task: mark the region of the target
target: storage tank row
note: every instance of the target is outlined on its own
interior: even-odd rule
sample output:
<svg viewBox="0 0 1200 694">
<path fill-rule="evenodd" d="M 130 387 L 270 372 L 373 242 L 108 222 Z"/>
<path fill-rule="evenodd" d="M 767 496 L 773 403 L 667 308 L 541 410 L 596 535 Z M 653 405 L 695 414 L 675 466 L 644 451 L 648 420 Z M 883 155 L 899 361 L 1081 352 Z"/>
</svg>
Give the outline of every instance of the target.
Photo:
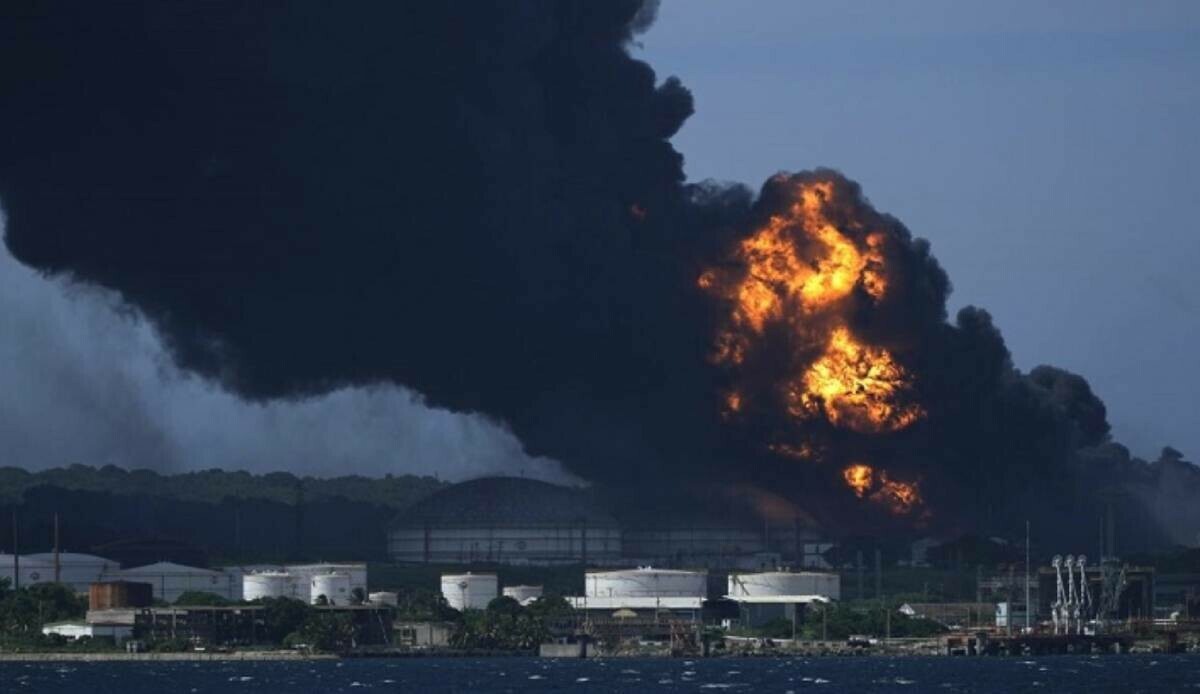
<svg viewBox="0 0 1200 694">
<path fill-rule="evenodd" d="M 351 574 L 340 571 L 330 571 L 318 573 L 307 573 L 288 571 L 274 571 L 268 570 L 243 574 L 243 600 L 252 601 L 258 599 L 284 597 L 298 599 L 314 604 L 347 605 L 354 601 L 356 588 L 361 590 L 362 598 L 366 598 L 365 587 L 365 579 L 361 585 L 356 585 Z"/>
<path fill-rule="evenodd" d="M 290 597 L 314 604 L 324 596 L 325 601 L 337 605 L 348 604 L 358 598 L 367 599 L 367 569 L 364 563 L 319 563 L 311 564 L 235 566 L 225 568 L 225 573 L 241 576 L 242 599 L 249 600 L 268 597 Z"/>
</svg>

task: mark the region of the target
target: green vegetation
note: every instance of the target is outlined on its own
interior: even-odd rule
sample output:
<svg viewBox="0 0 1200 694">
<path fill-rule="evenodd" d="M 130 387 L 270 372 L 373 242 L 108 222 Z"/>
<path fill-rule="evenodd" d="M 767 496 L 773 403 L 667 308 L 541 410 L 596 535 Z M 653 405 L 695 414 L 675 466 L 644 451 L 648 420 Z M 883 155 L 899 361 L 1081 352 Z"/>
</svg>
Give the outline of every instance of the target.
<svg viewBox="0 0 1200 694">
<path fill-rule="evenodd" d="M 383 559 L 386 555 L 386 530 L 400 511 L 446 485 L 429 477 L 397 476 L 374 479 L 356 476 L 322 479 L 279 473 L 261 475 L 215 470 L 168 475 L 145 470 L 128 471 L 112 466 L 97 468 L 76 465 L 33 473 L 14 467 L 0 468 L 0 531 L 11 538 L 14 514 L 18 521 L 18 545 L 28 551 L 45 551 L 51 544 L 57 517 L 62 546 L 72 551 L 94 553 L 131 566 L 165 560 L 197 566 L 261 562 L 314 561 L 331 556 L 343 560 Z"/>
<path fill-rule="evenodd" d="M 32 472 L 16 467 L 0 467 L 0 504 L 7 505 L 20 502 L 26 490 L 39 486 L 51 486 L 74 491 L 102 492 L 115 495 L 132 496 L 142 495 L 164 497 L 185 501 L 219 503 L 227 499 L 265 500 L 294 505 L 301 494 L 305 501 L 339 498 L 393 508 L 400 511 L 448 484 L 434 478 L 406 475 L 371 478 L 357 475 L 331 478 L 299 477 L 285 471 L 258 475 L 243 471 L 226 471 L 218 469 L 174 474 L 163 474 L 146 469 L 128 470 L 110 465 L 96 467 L 77 465 Z"/>
<path fill-rule="evenodd" d="M 514 599 L 504 596 L 492 600 L 485 611 L 469 610 L 464 613 L 450 641 L 452 647 L 465 649 L 532 650 L 547 639 L 548 633 L 548 624 L 556 618 L 570 614 L 571 609 L 563 598 L 545 597 L 534 602 L 529 607 L 523 607 Z"/>
<path fill-rule="evenodd" d="M 881 608 L 877 603 L 866 606 L 852 606 L 845 603 L 823 606 L 814 606 L 798 629 L 798 637 L 802 639 L 814 639 L 843 640 L 854 634 L 898 638 L 934 636 L 948 631 L 945 627 L 931 620 L 910 617 L 898 612 L 899 603 L 888 604 Z M 790 622 L 787 629 L 790 636 Z"/>
<path fill-rule="evenodd" d="M 84 639 L 79 642 L 68 641 L 62 637 L 42 635 L 41 630 L 45 624 L 69 621 L 81 621 L 87 612 L 87 599 L 76 595 L 68 586 L 54 583 L 41 583 L 13 590 L 9 579 L 0 577 L 0 650 L 13 651 L 68 650 L 88 651 L 113 649 L 111 639 Z"/>
<path fill-rule="evenodd" d="M 14 590 L 6 577 L 0 580 L 0 631 L 6 638 L 19 640 L 42 637 L 41 629 L 44 624 L 64 621 L 84 619 L 87 609 L 87 599 L 76 595 L 68 586 L 54 583 L 40 583 Z"/>
<path fill-rule="evenodd" d="M 422 622 L 431 621 L 435 622 L 456 621 L 460 617 L 460 613 L 449 606 L 445 598 L 439 591 L 422 587 L 408 587 L 397 590 L 397 600 L 396 619 L 402 621 Z"/>
<path fill-rule="evenodd" d="M 202 591 L 184 591 L 177 599 L 174 604 L 178 606 L 223 606 L 233 604 L 230 600 L 214 593 Z"/>
</svg>

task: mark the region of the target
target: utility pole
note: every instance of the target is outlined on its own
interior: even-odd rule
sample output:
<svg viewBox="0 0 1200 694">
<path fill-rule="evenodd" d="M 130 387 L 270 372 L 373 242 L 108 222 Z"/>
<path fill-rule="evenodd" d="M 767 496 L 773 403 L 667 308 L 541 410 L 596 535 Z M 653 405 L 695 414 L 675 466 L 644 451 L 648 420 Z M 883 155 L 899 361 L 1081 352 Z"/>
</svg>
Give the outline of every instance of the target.
<svg viewBox="0 0 1200 694">
<path fill-rule="evenodd" d="M 19 560 L 20 552 L 19 547 L 18 524 L 18 515 L 15 505 L 12 514 L 13 542 L 13 587 L 14 591 L 20 588 L 20 577 Z"/>
<path fill-rule="evenodd" d="M 857 587 L 858 599 L 862 601 L 865 597 L 864 590 L 864 562 L 862 550 L 860 549 L 856 552 L 857 574 Z"/>
<path fill-rule="evenodd" d="M 1014 616 L 1014 590 L 1015 586 L 1014 575 L 1014 566 L 1011 562 L 1009 565 L 1009 573 L 1007 585 L 1008 587 L 1006 598 L 1008 602 L 1006 620 L 1006 632 L 1009 637 L 1012 633 L 1012 624 Z"/>
<path fill-rule="evenodd" d="M 1025 631 L 1028 633 L 1030 629 L 1030 614 L 1031 610 L 1030 601 L 1030 524 L 1027 519 L 1026 526 L 1025 551 Z"/>
<path fill-rule="evenodd" d="M 54 518 L 54 579 L 55 583 L 61 583 L 61 574 L 60 538 L 59 527 L 59 514 L 55 511 Z"/>
<path fill-rule="evenodd" d="M 883 595 L 882 594 L 882 568 L 881 553 L 880 549 L 876 548 L 875 553 L 875 572 L 876 584 L 875 588 L 876 598 L 882 606 Z"/>
</svg>

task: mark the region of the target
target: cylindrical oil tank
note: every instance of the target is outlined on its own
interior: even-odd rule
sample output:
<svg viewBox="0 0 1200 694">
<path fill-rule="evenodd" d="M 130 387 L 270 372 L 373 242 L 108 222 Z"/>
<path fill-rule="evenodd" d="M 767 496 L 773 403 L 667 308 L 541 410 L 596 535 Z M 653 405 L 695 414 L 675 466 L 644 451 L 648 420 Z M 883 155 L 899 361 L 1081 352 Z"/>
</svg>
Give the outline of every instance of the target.
<svg viewBox="0 0 1200 694">
<path fill-rule="evenodd" d="M 389 591 L 372 592 L 368 597 L 369 602 L 375 605 L 385 605 L 394 607 L 398 605 L 398 593 Z"/>
<path fill-rule="evenodd" d="M 258 572 L 245 574 L 243 578 L 243 600 L 250 601 L 263 598 L 294 597 L 293 576 L 285 572 Z"/>
<path fill-rule="evenodd" d="M 348 605 L 351 597 L 351 578 L 348 573 L 338 572 L 330 572 L 330 573 L 314 575 L 311 579 L 310 586 L 310 603 L 315 604 L 321 603 L 322 595 L 328 605 Z"/>
<path fill-rule="evenodd" d="M 641 567 L 636 569 L 609 571 L 587 572 L 586 577 L 586 592 L 589 597 L 695 597 L 704 598 L 707 594 L 707 572 L 655 569 L 651 567 Z"/>
<path fill-rule="evenodd" d="M 819 595 L 834 599 L 840 599 L 840 577 L 835 573 L 774 571 L 770 572 L 731 574 L 728 580 L 728 594 L 735 597 Z"/>
<path fill-rule="evenodd" d="M 537 599 L 543 595 L 543 586 L 519 585 L 515 586 L 508 586 L 503 588 L 503 595 L 512 598 L 522 605 L 524 605 Z"/>
<path fill-rule="evenodd" d="M 92 583 L 89 588 L 89 610 L 102 610 L 151 606 L 153 599 L 153 587 L 149 583 L 122 581 Z"/>
<path fill-rule="evenodd" d="M 468 609 L 486 609 L 489 603 L 498 596 L 498 577 L 494 574 L 481 574 L 468 573 L 443 575 L 441 579 L 441 591 L 451 608 L 461 611 Z"/>
</svg>

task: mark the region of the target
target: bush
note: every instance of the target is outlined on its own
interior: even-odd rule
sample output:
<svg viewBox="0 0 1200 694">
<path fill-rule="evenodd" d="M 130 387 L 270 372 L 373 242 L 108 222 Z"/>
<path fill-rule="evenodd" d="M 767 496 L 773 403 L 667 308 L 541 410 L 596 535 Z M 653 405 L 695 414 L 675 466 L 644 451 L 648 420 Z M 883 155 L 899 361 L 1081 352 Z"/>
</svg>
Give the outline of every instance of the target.
<svg viewBox="0 0 1200 694">
<path fill-rule="evenodd" d="M 184 591 L 175 602 L 175 605 L 196 606 L 223 606 L 231 604 L 231 601 L 221 596 L 214 593 L 203 591 Z"/>
</svg>

